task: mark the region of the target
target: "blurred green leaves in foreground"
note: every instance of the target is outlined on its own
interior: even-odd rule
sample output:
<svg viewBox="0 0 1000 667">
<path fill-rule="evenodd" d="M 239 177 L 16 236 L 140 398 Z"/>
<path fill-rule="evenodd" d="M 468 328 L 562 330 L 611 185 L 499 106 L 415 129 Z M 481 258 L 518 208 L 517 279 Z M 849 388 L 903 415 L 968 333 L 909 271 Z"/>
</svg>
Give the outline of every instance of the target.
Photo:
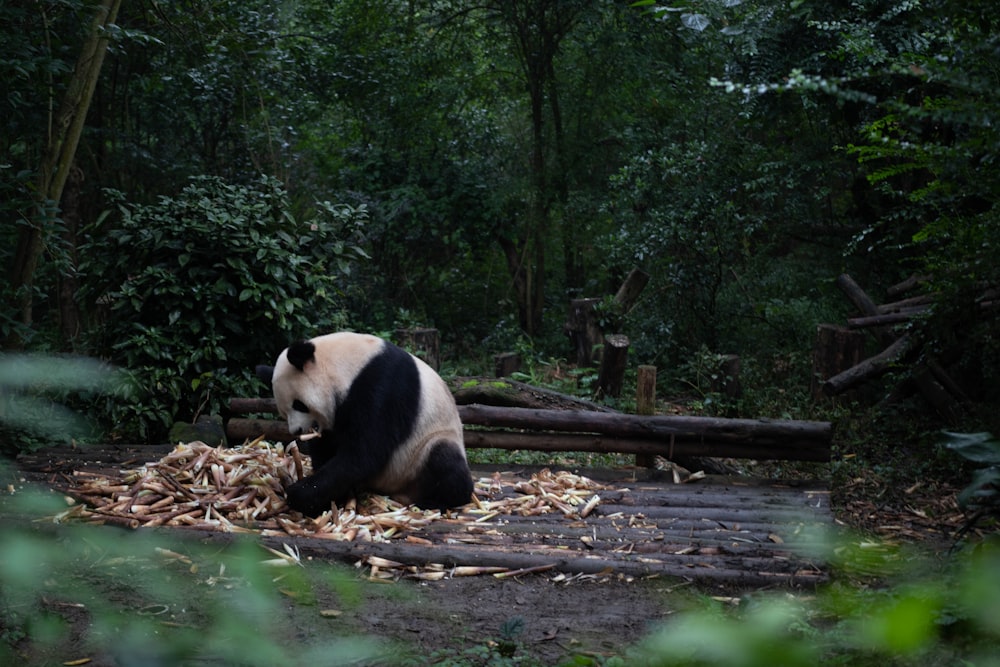
<svg viewBox="0 0 1000 667">
<path fill-rule="evenodd" d="M 627 664 L 670 666 L 713 665 L 732 667 L 811 667 L 817 665 L 884 666 L 962 665 L 982 667 L 1000 664 L 1000 540 L 990 540 L 943 557 L 868 541 L 843 538 L 833 550 L 834 581 L 811 594 L 774 591 L 744 594 L 742 598 L 711 599 L 700 609 L 679 614 L 635 648 Z M 866 555 L 863 569 L 870 574 L 863 579 L 852 573 L 858 570 L 855 556 L 876 550 L 885 566 L 880 573 L 870 552 Z"/>
<path fill-rule="evenodd" d="M 86 411 L 75 408 L 99 395 L 124 398 L 130 395 L 130 386 L 126 375 L 95 359 L 80 357 L 22 354 L 0 354 L 0 425 L 6 429 L 16 429 L 40 436 L 49 441 L 67 443 L 75 439 L 84 439 L 96 433 L 92 424 L 81 415 Z M 12 443 L 1 443 L 0 451 L 15 452 L 22 447 Z"/>
<path fill-rule="evenodd" d="M 0 499 L 0 513 L 19 520 L 6 523 L 0 543 L 0 665 L 73 664 L 74 660 L 112 661 L 120 666 L 143 665 L 237 664 L 250 666 L 351 664 L 375 655 L 375 644 L 351 637 L 337 626 L 339 613 L 357 605 L 360 583 L 353 571 L 320 562 L 300 563 L 293 549 L 283 554 L 267 550 L 255 539 L 202 541 L 153 530 L 128 531 L 112 527 L 56 522 L 66 507 L 59 495 L 22 490 Z M 329 617 L 319 600 L 338 607 Z"/>
</svg>

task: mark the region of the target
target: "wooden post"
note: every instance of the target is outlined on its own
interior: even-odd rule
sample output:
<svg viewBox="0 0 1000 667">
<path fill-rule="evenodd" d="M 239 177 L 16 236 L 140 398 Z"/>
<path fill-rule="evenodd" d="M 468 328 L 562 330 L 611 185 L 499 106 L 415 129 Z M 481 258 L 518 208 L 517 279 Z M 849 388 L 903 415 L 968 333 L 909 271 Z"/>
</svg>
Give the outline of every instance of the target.
<svg viewBox="0 0 1000 667">
<path fill-rule="evenodd" d="M 565 328 L 575 352 L 576 364 L 581 367 L 592 367 L 601 357 L 601 352 L 598 348 L 602 334 L 598 324 L 594 307 L 602 300 L 598 298 L 571 299 L 567 322 Z"/>
<path fill-rule="evenodd" d="M 823 388 L 823 382 L 857 365 L 864 359 L 865 337 L 864 333 L 844 327 L 830 324 L 819 324 L 817 330 L 813 353 L 813 368 L 811 386 L 811 393 L 815 401 L 826 397 Z"/>
<path fill-rule="evenodd" d="M 656 381 L 656 367 L 651 365 L 640 365 L 637 370 L 636 405 L 637 414 L 646 416 L 653 415 L 655 411 Z M 655 467 L 655 455 L 648 453 L 636 453 L 635 458 L 635 466 L 650 468 Z"/>
<path fill-rule="evenodd" d="M 424 361 L 435 370 L 439 370 L 440 364 L 440 354 L 439 333 L 437 329 L 429 328 L 418 328 L 414 329 L 397 329 L 394 333 L 394 338 L 397 345 L 406 349 Z"/>
<path fill-rule="evenodd" d="M 627 336 L 620 334 L 613 334 L 604 337 L 604 347 L 598 379 L 597 397 L 607 396 L 620 397 L 626 368 L 628 350 L 630 342 Z"/>
</svg>

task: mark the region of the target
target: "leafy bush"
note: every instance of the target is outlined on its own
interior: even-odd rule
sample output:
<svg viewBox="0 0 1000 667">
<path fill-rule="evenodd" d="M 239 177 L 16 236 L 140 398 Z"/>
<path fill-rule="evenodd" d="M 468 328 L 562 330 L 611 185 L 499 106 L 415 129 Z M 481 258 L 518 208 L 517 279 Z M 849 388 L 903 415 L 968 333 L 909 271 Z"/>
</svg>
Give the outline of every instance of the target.
<svg viewBox="0 0 1000 667">
<path fill-rule="evenodd" d="M 95 328 L 92 346 L 131 374 L 137 391 L 133 403 L 109 402 L 104 408 L 127 436 L 156 441 L 174 419 L 191 419 L 202 411 L 216 411 L 228 397 L 256 390 L 251 369 L 257 362 L 270 361 L 293 338 L 343 325 L 341 302 L 354 266 L 368 257 L 362 249 L 361 227 L 366 219 L 365 209 L 319 203 L 310 219 L 298 220 L 291 213 L 287 194 L 276 180 L 265 177 L 252 186 L 234 185 L 213 177 L 197 177 L 177 195 L 150 205 L 128 204 L 120 193 L 110 193 L 116 209 L 89 231 L 89 243 L 82 250 L 89 302 L 105 305 L 107 317 Z"/>
<path fill-rule="evenodd" d="M 972 513 L 967 523 L 959 534 L 964 534 L 983 519 L 1000 520 L 1000 440 L 988 433 L 945 433 L 947 446 L 969 461 L 985 465 L 975 471 L 972 481 L 958 496 L 958 504 L 964 509 Z"/>
</svg>

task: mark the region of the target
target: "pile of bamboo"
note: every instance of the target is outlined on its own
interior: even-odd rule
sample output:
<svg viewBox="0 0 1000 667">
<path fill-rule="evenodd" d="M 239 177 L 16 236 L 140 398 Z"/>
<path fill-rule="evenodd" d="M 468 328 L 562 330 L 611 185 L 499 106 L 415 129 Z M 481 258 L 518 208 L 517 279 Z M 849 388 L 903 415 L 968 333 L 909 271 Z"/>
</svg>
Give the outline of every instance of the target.
<svg viewBox="0 0 1000 667">
<path fill-rule="evenodd" d="M 302 536 L 347 541 L 386 541 L 442 518 L 442 513 L 401 504 L 383 495 L 365 495 L 311 518 L 288 509 L 283 488 L 311 473 L 309 459 L 300 455 L 296 442 L 271 444 L 259 438 L 236 448 L 213 447 L 201 442 L 181 444 L 159 460 L 115 475 L 76 471 L 73 485 L 62 489 L 71 499 L 72 507 L 55 518 L 59 521 L 78 519 L 99 523 L 112 523 L 131 527 L 174 526 L 230 532 L 259 532 L 265 536 Z M 587 517 L 601 501 L 596 491 L 604 487 L 580 475 L 544 469 L 526 480 L 498 474 L 477 480 L 470 504 L 447 517 L 453 522 L 482 523 L 501 515 L 519 514 L 526 516 L 557 512 L 575 520 Z"/>
</svg>

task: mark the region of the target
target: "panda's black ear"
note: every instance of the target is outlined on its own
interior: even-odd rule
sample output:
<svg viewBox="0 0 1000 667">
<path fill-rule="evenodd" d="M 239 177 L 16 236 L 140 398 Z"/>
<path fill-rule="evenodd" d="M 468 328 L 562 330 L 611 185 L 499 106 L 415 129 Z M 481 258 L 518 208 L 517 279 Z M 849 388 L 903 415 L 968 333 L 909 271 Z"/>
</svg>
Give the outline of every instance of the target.
<svg viewBox="0 0 1000 667">
<path fill-rule="evenodd" d="M 273 378 L 274 368 L 275 367 L 266 365 L 257 365 L 255 368 L 255 372 L 258 378 L 267 384 L 271 386 Z"/>
<path fill-rule="evenodd" d="M 315 358 L 315 346 L 311 341 L 305 340 L 295 342 L 288 347 L 287 354 L 288 361 L 294 366 L 301 371 L 304 369 L 305 364 Z"/>
</svg>

